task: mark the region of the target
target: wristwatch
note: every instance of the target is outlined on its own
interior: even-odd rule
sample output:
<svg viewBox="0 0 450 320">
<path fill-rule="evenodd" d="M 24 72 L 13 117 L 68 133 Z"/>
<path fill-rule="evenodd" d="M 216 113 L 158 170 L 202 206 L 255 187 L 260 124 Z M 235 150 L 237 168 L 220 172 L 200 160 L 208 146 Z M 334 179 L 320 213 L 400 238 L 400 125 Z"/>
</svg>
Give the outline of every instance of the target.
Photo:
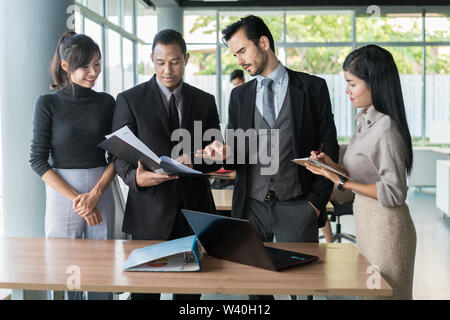
<svg viewBox="0 0 450 320">
<path fill-rule="evenodd" d="M 337 189 L 340 191 L 345 191 L 344 185 L 346 181 L 347 183 L 348 179 L 344 177 L 341 177 L 337 186 Z"/>
</svg>

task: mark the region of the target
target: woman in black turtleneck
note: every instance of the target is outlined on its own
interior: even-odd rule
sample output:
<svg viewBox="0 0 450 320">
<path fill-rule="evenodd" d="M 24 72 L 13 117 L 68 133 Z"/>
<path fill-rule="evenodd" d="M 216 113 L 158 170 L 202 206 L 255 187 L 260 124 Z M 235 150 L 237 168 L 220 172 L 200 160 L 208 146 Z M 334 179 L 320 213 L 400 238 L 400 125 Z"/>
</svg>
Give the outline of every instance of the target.
<svg viewBox="0 0 450 320">
<path fill-rule="evenodd" d="M 99 47 L 91 38 L 68 31 L 60 39 L 52 62 L 51 71 L 54 81 L 51 87 L 55 92 L 38 97 L 33 116 L 33 135 L 30 159 L 31 167 L 46 182 L 46 206 L 45 233 L 47 238 L 83 238 L 106 239 L 112 238 L 114 223 L 114 202 L 110 185 L 115 176 L 115 171 L 112 163 L 108 163 L 105 152 L 96 147 L 111 132 L 111 128 L 115 99 L 106 93 L 98 93 L 92 90 L 101 71 L 101 55 Z"/>
</svg>

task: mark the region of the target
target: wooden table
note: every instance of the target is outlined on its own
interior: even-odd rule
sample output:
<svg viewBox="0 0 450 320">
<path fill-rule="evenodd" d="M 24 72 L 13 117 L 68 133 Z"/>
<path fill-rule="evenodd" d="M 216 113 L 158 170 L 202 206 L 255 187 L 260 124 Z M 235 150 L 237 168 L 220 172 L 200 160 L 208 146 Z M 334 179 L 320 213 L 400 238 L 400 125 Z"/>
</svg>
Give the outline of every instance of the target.
<svg viewBox="0 0 450 320">
<path fill-rule="evenodd" d="M 0 242 L 0 287 L 19 290 L 45 290 L 68 291 L 66 284 L 71 276 L 70 270 L 80 269 L 81 288 L 73 291 L 111 292 L 163 293 L 258 294 L 309 295 L 391 296 L 393 290 L 379 275 L 379 288 L 369 289 L 367 284 L 373 274 L 367 272 L 371 270 L 367 260 L 359 254 L 353 244 L 331 244 L 271 243 L 267 245 L 320 256 L 319 262 L 279 272 L 271 271 L 205 256 L 200 272 L 123 272 L 122 267 L 132 250 L 155 243 L 150 241 L 95 240 L 1 238 Z"/>
<path fill-rule="evenodd" d="M 212 192 L 216 207 L 216 210 L 221 211 L 231 211 L 232 209 L 232 203 L 233 191 L 235 190 L 229 189 L 213 189 Z M 333 212 L 334 208 L 332 204 L 328 201 L 327 208 L 327 212 Z"/>
<path fill-rule="evenodd" d="M 233 190 L 231 189 L 213 189 L 212 192 L 216 207 L 216 210 L 221 211 L 231 211 L 232 209 L 232 204 Z"/>
</svg>

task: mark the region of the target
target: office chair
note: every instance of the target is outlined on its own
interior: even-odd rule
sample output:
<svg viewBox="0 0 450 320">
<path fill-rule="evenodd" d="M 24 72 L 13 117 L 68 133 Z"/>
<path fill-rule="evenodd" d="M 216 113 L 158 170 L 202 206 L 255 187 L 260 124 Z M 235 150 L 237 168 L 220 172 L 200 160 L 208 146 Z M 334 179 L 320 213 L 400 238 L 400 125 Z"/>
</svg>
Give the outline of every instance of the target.
<svg viewBox="0 0 450 320">
<path fill-rule="evenodd" d="M 354 243 L 356 243 L 356 237 L 353 235 L 341 232 L 341 228 L 340 217 L 346 215 L 353 215 L 353 209 L 352 211 L 353 203 L 349 203 L 339 204 L 335 203 L 337 204 L 333 204 L 334 208 L 334 212 L 330 212 L 330 221 L 334 222 L 338 222 L 336 224 L 336 231 L 333 235 L 333 242 L 341 243 L 343 238 Z"/>
</svg>

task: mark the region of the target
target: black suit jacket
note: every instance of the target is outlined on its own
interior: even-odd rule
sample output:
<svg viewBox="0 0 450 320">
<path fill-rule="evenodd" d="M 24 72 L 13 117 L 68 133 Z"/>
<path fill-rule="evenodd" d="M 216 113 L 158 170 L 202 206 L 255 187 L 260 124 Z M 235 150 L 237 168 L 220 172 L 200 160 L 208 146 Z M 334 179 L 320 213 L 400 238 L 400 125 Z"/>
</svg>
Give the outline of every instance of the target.
<svg viewBox="0 0 450 320">
<path fill-rule="evenodd" d="M 177 181 L 170 181 L 156 186 L 145 188 L 139 188 L 136 184 L 136 168 L 122 160 L 115 158 L 114 163 L 117 173 L 129 187 L 123 226 L 123 231 L 139 239 L 158 240 L 166 240 L 170 236 L 177 211 Z M 172 133 L 169 129 L 168 114 L 163 104 L 155 75 L 151 80 L 135 87 L 118 95 L 113 120 L 113 127 L 114 131 L 126 126 L 158 156 L 170 156 L 172 147 L 170 138 Z M 183 102 L 181 127 L 189 131 L 192 138 L 191 144 L 192 152 L 194 152 L 194 121 L 202 121 L 202 135 L 209 128 L 219 129 L 219 118 L 215 100 L 213 96 L 196 88 L 184 83 L 182 89 Z M 184 179 L 180 179 L 184 204 L 183 208 L 215 213 L 215 207 L 208 179 Z M 194 169 L 209 172 L 220 169 L 220 165 L 210 166 L 204 164 L 195 165 Z M 204 147 L 213 141 L 206 141 L 201 145 Z"/>
<path fill-rule="evenodd" d="M 336 131 L 328 89 L 325 80 L 305 73 L 297 72 L 287 69 L 289 77 L 289 92 L 293 118 L 292 145 L 295 158 L 309 157 L 312 150 L 318 150 L 323 141 L 323 151 L 331 157 L 337 163 L 339 153 L 339 149 L 336 136 Z M 232 90 L 230 99 L 228 128 L 247 130 L 254 127 L 254 118 L 257 80 L 255 79 Z M 297 166 L 297 172 L 304 192 L 307 196 L 307 200 L 314 204 L 321 212 L 319 220 L 319 226 L 323 226 L 326 221 L 326 205 L 333 189 L 333 184 L 326 178 L 312 174 L 302 166 Z M 247 189 L 249 165 L 245 164 L 226 165 L 226 169 L 237 169 L 237 175 L 233 197 L 232 216 L 239 218 L 243 217 L 245 203 L 247 195 Z M 248 154 L 248 145 L 244 151 Z M 235 164 L 237 161 L 235 153 Z"/>
</svg>

